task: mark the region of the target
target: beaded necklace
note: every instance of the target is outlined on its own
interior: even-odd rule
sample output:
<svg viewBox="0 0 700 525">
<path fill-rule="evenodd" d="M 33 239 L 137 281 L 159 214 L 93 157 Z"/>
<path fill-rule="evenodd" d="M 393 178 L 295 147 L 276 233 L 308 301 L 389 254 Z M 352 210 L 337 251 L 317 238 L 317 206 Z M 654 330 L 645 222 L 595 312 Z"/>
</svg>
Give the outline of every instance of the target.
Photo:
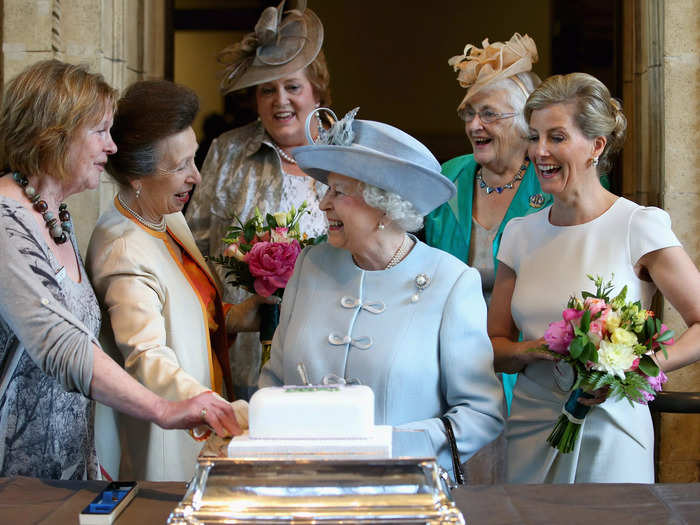
<svg viewBox="0 0 700 525">
<path fill-rule="evenodd" d="M 527 157 L 520 167 L 519 170 L 510 182 L 502 186 L 490 186 L 483 180 L 482 173 L 482 169 L 481 165 L 475 175 L 475 178 L 481 189 L 485 189 L 487 195 L 495 191 L 499 194 L 503 192 L 504 189 L 513 189 L 516 182 L 522 180 L 530 162 Z"/>
<path fill-rule="evenodd" d="M 73 227 L 70 214 L 65 203 L 59 204 L 58 220 L 48 208 L 47 202 L 41 199 L 40 195 L 24 176 L 17 172 L 13 172 L 12 176 L 16 183 L 22 188 L 24 193 L 31 202 L 34 210 L 41 214 L 50 233 L 55 243 L 59 245 L 65 243 L 68 239 L 68 235 L 72 230 Z"/>
</svg>

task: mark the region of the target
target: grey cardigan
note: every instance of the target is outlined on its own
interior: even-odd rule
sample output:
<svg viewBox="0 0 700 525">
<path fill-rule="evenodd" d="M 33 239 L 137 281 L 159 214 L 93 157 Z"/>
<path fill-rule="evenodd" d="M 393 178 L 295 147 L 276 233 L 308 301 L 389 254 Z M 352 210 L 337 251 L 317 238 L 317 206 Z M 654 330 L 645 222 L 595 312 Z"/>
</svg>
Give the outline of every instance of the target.
<svg viewBox="0 0 700 525">
<path fill-rule="evenodd" d="M 45 248 L 34 242 L 36 252 L 35 264 L 27 265 L 27 257 L 17 249 L 14 237 L 23 236 L 25 240 L 32 236 L 16 213 L 22 208 L 10 198 L 0 197 L 0 210 L 4 227 L 0 227 L 0 248 L 2 252 L 2 263 L 0 267 L 0 331 L 14 337 L 0 338 L 8 341 L 6 348 L 0 348 L 0 365 L 4 368 L 9 361 L 8 351 L 16 346 L 18 352 L 25 351 L 43 372 L 54 378 L 68 391 L 77 391 L 89 398 L 93 369 L 93 344 L 100 346 L 97 340 L 86 326 L 64 307 L 61 301 L 62 293 L 58 280 L 49 264 Z"/>
</svg>

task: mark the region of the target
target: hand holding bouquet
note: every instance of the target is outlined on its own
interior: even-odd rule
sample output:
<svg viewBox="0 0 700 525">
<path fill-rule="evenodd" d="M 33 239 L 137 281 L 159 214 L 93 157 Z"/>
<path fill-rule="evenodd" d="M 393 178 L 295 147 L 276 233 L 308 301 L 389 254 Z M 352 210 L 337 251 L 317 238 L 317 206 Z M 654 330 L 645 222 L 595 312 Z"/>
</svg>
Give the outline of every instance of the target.
<svg viewBox="0 0 700 525">
<path fill-rule="evenodd" d="M 596 286 L 596 293 L 582 292 L 582 298 L 571 297 L 562 315 L 562 320 L 551 323 L 544 335 L 546 344 L 534 350 L 545 351 L 558 358 L 556 381 L 563 390 L 573 389 L 552 432 L 547 440 L 550 445 L 565 453 L 571 452 L 574 448 L 581 425 L 590 408 L 578 402 L 578 397 L 592 397 L 587 392 L 609 387 L 609 397 L 645 404 L 653 399 L 667 379 L 649 354 L 660 347 L 666 356 L 665 345 L 673 344 L 673 332 L 655 318 L 653 312 L 643 309 L 639 302 L 626 302 L 627 285 L 613 300 L 609 296 L 614 287 L 612 281 L 604 283 L 602 278 L 589 276 Z"/>
<path fill-rule="evenodd" d="M 267 213 L 264 217 L 257 207 L 254 216 L 244 223 L 234 214 L 232 226 L 227 231 L 223 241 L 227 246 L 221 257 L 210 257 L 210 260 L 222 266 L 227 270 L 225 277 L 228 283 L 264 297 L 275 295 L 281 297 L 286 286 L 293 272 L 296 260 L 303 247 L 324 241 L 325 237 L 311 238 L 300 232 L 299 221 L 304 214 L 309 213 L 306 201 L 298 209 L 292 208 L 289 212 Z M 279 304 L 262 304 L 261 309 L 261 325 L 260 336 L 263 348 L 262 366 L 269 356 L 269 346 L 279 319 Z"/>
</svg>

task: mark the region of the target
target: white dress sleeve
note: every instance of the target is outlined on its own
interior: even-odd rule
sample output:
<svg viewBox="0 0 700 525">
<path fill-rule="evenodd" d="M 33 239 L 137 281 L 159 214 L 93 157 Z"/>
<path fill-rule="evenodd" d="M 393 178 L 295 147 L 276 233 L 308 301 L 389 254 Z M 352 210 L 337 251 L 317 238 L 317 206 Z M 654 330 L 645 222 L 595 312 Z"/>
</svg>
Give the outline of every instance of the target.
<svg viewBox="0 0 700 525">
<path fill-rule="evenodd" d="M 520 237 L 519 232 L 522 227 L 520 218 L 514 218 L 507 223 L 502 236 L 497 255 L 498 261 L 506 265 L 517 273 L 518 259 L 520 251 L 517 245 Z"/>
<path fill-rule="evenodd" d="M 630 261 L 633 266 L 646 254 L 663 248 L 682 245 L 671 229 L 671 220 L 669 214 L 665 211 L 655 207 L 639 207 L 630 215 L 629 236 L 629 245 Z"/>
</svg>

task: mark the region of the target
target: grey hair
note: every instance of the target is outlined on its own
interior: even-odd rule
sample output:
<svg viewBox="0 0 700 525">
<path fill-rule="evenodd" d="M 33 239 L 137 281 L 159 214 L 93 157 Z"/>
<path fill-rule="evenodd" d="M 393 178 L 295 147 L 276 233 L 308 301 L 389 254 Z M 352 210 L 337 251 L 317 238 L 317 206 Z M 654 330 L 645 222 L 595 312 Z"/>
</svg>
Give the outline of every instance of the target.
<svg viewBox="0 0 700 525">
<path fill-rule="evenodd" d="M 416 210 L 413 204 L 396 194 L 372 185 L 363 183 L 362 194 L 365 204 L 384 212 L 390 220 L 399 226 L 402 230 L 412 232 L 421 229 L 423 225 L 423 215 Z"/>
<path fill-rule="evenodd" d="M 608 88 L 596 78 L 586 73 L 571 73 L 566 75 L 556 75 L 549 78 L 531 94 L 525 107 L 525 117 L 529 121 L 533 111 L 555 104 L 575 103 L 574 121 L 583 134 L 590 140 L 599 137 L 606 137 L 606 145 L 600 157 L 597 169 L 601 173 L 609 173 L 614 155 L 621 149 L 625 138 L 627 123 L 619 101 L 611 97 Z"/>
<path fill-rule="evenodd" d="M 528 97 L 542 82 L 538 75 L 530 71 L 513 74 L 522 84 L 527 92 L 527 95 L 520 86 L 512 77 L 505 78 L 488 85 L 481 92 L 490 92 L 500 90 L 505 91 L 507 96 L 506 101 L 517 115 L 512 120 L 513 124 L 523 138 L 527 137 L 529 129 L 528 124 L 523 113 Z"/>
</svg>

